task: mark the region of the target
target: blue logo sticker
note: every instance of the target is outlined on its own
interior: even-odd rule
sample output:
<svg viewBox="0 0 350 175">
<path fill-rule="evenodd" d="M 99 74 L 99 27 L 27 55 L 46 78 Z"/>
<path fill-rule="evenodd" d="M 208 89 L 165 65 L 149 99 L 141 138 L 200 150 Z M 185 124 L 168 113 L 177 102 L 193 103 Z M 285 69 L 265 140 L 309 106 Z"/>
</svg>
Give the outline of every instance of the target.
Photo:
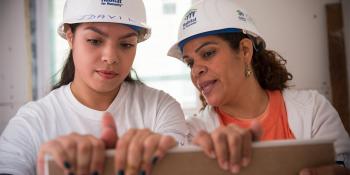
<svg viewBox="0 0 350 175">
<path fill-rule="evenodd" d="M 122 0 L 101 0 L 101 5 L 110 5 L 117 6 L 121 7 L 123 4 Z"/>
<path fill-rule="evenodd" d="M 188 11 L 185 15 L 183 21 L 184 19 L 183 25 L 182 23 L 183 30 L 184 30 L 189 27 L 197 23 L 197 17 L 196 19 L 197 9 L 192 9 Z"/>
</svg>

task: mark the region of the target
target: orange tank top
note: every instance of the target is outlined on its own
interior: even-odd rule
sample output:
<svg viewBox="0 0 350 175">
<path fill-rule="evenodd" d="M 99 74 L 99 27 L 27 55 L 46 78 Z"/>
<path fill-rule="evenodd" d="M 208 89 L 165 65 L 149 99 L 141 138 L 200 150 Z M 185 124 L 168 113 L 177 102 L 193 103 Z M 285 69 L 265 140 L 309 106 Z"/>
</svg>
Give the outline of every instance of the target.
<svg viewBox="0 0 350 175">
<path fill-rule="evenodd" d="M 218 114 L 222 125 L 234 124 L 240 127 L 245 128 L 249 128 L 252 121 L 257 119 L 260 123 L 263 129 L 262 137 L 261 135 L 260 139 L 261 141 L 272 140 L 295 139 L 294 135 L 289 127 L 286 109 L 282 95 L 280 91 L 276 90 L 277 91 L 267 91 L 269 98 L 269 102 L 267 107 L 265 111 L 261 115 L 256 118 L 252 119 L 244 119 L 231 116 L 227 114 L 215 107 L 215 110 Z"/>
</svg>

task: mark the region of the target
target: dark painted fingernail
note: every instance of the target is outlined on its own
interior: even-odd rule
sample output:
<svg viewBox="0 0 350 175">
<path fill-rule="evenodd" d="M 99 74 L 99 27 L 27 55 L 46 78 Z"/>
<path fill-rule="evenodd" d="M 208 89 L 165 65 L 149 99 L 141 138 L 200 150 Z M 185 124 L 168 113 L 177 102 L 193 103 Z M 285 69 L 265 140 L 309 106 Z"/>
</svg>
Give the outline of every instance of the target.
<svg viewBox="0 0 350 175">
<path fill-rule="evenodd" d="M 124 170 L 119 170 L 117 175 L 124 175 L 125 174 Z"/>
<path fill-rule="evenodd" d="M 152 160 L 152 165 L 155 165 L 157 163 L 158 159 L 158 157 L 154 157 Z"/>
<path fill-rule="evenodd" d="M 99 175 L 98 171 L 96 171 L 91 174 L 92 175 Z"/>
<path fill-rule="evenodd" d="M 146 175 L 146 173 L 143 169 L 139 174 L 140 175 Z"/>
<path fill-rule="evenodd" d="M 74 173 L 73 172 L 69 172 L 69 175 L 74 175 Z"/>
<path fill-rule="evenodd" d="M 69 164 L 66 160 L 64 163 L 64 167 L 67 169 L 70 169 L 71 167 L 70 162 Z"/>
</svg>

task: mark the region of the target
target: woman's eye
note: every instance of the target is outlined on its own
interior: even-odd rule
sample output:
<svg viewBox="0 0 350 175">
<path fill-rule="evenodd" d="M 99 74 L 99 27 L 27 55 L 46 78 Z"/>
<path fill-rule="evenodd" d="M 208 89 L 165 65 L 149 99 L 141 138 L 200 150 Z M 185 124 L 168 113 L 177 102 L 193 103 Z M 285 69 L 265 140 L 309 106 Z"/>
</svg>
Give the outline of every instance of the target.
<svg viewBox="0 0 350 175">
<path fill-rule="evenodd" d="M 193 67 L 193 61 L 191 60 L 186 60 L 185 62 L 188 67 L 191 68 Z"/>
<path fill-rule="evenodd" d="M 97 45 L 101 44 L 102 42 L 102 41 L 95 39 L 88 39 L 87 42 L 89 42 L 91 44 L 96 46 Z"/>
<path fill-rule="evenodd" d="M 121 43 L 121 46 L 124 48 L 131 48 L 135 46 L 137 44 L 127 43 Z"/>
<path fill-rule="evenodd" d="M 203 57 L 206 58 L 213 57 L 211 56 L 215 55 L 216 51 L 214 50 L 210 51 L 208 51 L 203 54 Z"/>
</svg>

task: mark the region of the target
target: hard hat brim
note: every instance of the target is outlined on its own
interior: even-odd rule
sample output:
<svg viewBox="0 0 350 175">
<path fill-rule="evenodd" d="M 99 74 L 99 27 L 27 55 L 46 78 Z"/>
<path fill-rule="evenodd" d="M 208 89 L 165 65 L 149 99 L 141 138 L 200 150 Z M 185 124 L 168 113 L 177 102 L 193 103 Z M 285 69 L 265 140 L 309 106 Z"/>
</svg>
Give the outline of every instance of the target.
<svg viewBox="0 0 350 175">
<path fill-rule="evenodd" d="M 183 58 L 183 48 L 185 45 L 185 44 L 194 39 L 211 35 L 216 35 L 222 33 L 236 33 L 240 32 L 251 35 L 251 36 L 260 38 L 260 39 L 263 43 L 264 41 L 260 36 L 259 34 L 251 33 L 252 32 L 243 31 L 242 29 L 232 28 L 224 28 L 226 29 L 222 29 L 204 32 L 185 38 L 179 41 L 170 48 L 167 54 L 168 56 L 177 58 L 183 61 L 182 56 Z"/>
<path fill-rule="evenodd" d="M 119 24 L 123 24 L 128 26 L 135 30 L 137 29 L 135 28 L 139 28 L 139 30 L 137 30 L 140 36 L 138 42 L 141 42 L 146 40 L 150 37 L 151 33 L 151 28 L 143 24 L 138 25 L 132 24 L 123 23 L 112 21 L 85 21 L 90 23 L 95 22 L 106 22 Z M 73 24 L 78 22 L 72 22 L 66 21 L 68 22 L 64 22 L 60 23 L 60 24 L 57 29 L 57 33 L 64 39 L 66 39 L 66 33 L 65 35 L 66 30 L 64 25 L 67 24 Z M 86 23 L 83 21 L 79 21 L 79 23 Z"/>
<path fill-rule="evenodd" d="M 137 31 L 140 35 L 138 43 L 146 40 L 151 36 L 151 28 L 145 25 L 140 26 L 133 24 L 129 24 L 114 22 L 109 22 L 110 23 L 123 24 L 128 26 Z M 64 24 L 74 24 L 77 22 L 61 22 L 57 29 L 57 33 L 64 39 L 66 39 L 66 32 L 64 26 Z M 90 22 L 92 21 L 86 21 L 90 23 L 97 22 L 107 22 L 109 21 L 96 21 Z M 78 22 L 81 23 L 85 23 L 83 22 Z M 139 28 L 138 30 L 136 29 Z"/>
</svg>

